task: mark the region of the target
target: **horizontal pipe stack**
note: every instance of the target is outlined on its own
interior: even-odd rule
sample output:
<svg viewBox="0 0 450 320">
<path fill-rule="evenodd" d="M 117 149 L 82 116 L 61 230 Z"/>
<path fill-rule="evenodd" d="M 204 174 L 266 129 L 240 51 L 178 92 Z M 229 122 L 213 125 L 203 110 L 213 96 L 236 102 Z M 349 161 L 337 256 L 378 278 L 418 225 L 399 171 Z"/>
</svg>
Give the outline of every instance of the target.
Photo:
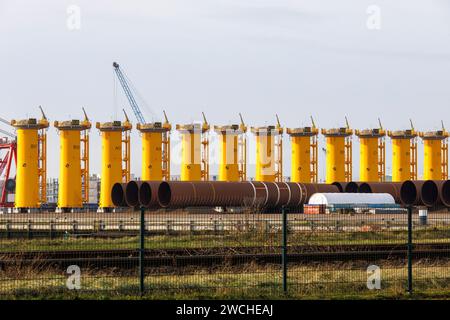
<svg viewBox="0 0 450 320">
<path fill-rule="evenodd" d="M 388 193 L 392 195 L 396 202 L 402 205 L 407 206 L 411 205 L 422 206 L 433 208 L 445 206 L 446 207 L 450 207 L 450 180 L 409 180 L 402 182 L 387 182 L 383 183 L 379 182 L 367 183 L 362 183 L 359 187 L 358 193 Z"/>
<path fill-rule="evenodd" d="M 273 209 L 282 207 L 299 208 L 305 204 L 314 193 L 323 192 L 340 192 L 338 186 L 325 184 L 309 184 L 285 182 L 257 182 L 253 181 L 239 182 L 204 181 L 147 181 L 143 182 L 131 181 L 126 184 L 117 183 L 113 187 L 111 194 L 113 203 L 118 206 L 124 206 L 135 207 L 139 205 L 146 207 L 157 208 L 213 207 L 252 207 Z"/>
<path fill-rule="evenodd" d="M 395 202 L 404 206 L 414 205 L 431 207 L 450 207 L 450 180 L 437 180 L 415 181 L 409 180 L 404 182 L 336 182 L 329 184 L 296 183 L 290 182 L 260 182 L 256 181 L 234 182 L 212 181 L 131 181 L 127 183 L 117 183 L 113 186 L 111 194 L 112 202 L 119 207 L 134 207 L 141 206 L 154 209 L 163 208 L 210 207 L 249 207 L 271 209 L 286 207 L 291 208 L 300 208 L 309 201 L 310 197 L 315 193 L 388 193 L 394 198 Z"/>
</svg>

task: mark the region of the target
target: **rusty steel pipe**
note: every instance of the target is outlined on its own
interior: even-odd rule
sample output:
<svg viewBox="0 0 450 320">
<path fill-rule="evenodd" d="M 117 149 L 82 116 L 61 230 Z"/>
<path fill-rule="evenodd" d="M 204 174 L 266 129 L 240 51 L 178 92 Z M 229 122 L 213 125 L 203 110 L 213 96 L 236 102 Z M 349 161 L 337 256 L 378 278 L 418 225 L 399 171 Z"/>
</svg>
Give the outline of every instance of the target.
<svg viewBox="0 0 450 320">
<path fill-rule="evenodd" d="M 355 193 L 357 193 L 360 182 L 356 182 L 350 181 L 352 182 L 334 182 L 331 184 L 335 186 L 338 188 L 338 192 Z"/>
<path fill-rule="evenodd" d="M 111 193 L 111 197 L 113 204 L 117 207 L 123 207 L 127 206 L 127 204 L 125 199 L 125 195 L 126 183 L 115 183 L 112 188 Z"/>
<path fill-rule="evenodd" d="M 305 185 L 301 183 L 287 182 L 276 182 L 277 186 L 279 187 L 280 193 L 278 208 L 283 206 L 291 208 L 297 208 L 301 206 L 305 203 L 307 195 L 307 191 Z"/>
<path fill-rule="evenodd" d="M 423 183 L 421 190 L 421 200 L 425 206 L 429 207 L 433 207 L 439 204 L 442 204 L 440 200 L 439 193 L 439 189 L 438 185 L 441 181 L 432 180 L 428 180 Z"/>
<path fill-rule="evenodd" d="M 408 180 L 403 182 L 401 187 L 400 190 L 400 200 L 403 205 L 425 205 L 423 201 L 422 192 L 422 187 L 425 181 L 417 180 Z"/>
<path fill-rule="evenodd" d="M 338 188 L 339 192 L 344 192 L 345 188 L 347 184 L 347 182 L 333 182 L 332 185 L 336 186 Z"/>
<path fill-rule="evenodd" d="M 139 181 L 130 181 L 126 184 L 125 191 L 125 200 L 126 204 L 130 207 L 135 207 L 139 206 L 139 190 L 142 183 Z"/>
<path fill-rule="evenodd" d="M 422 189 L 422 197 L 424 204 L 430 207 L 443 205 L 450 208 L 450 180 L 428 180 L 423 183 Z"/>
<path fill-rule="evenodd" d="M 400 190 L 402 183 L 398 182 L 364 182 L 359 185 L 358 192 L 361 193 L 387 193 L 391 195 L 394 199 L 396 203 L 401 203 L 400 196 Z"/>
<path fill-rule="evenodd" d="M 320 192 L 338 192 L 338 188 L 334 186 L 322 184 L 305 184 L 289 182 L 265 182 L 257 181 L 235 182 L 205 181 L 207 182 L 169 182 L 161 182 L 158 191 L 158 202 L 161 207 L 166 208 L 196 206 L 255 206 L 263 208 L 278 208 L 283 206 L 292 207 L 298 207 L 305 203 L 313 193 Z"/>
<path fill-rule="evenodd" d="M 302 185 L 306 188 L 306 194 L 305 198 L 304 203 L 307 203 L 312 195 L 315 193 L 338 193 L 342 192 L 338 186 L 334 184 L 317 184 L 307 183 Z"/>
<path fill-rule="evenodd" d="M 445 207 L 450 207 L 450 180 L 445 180 L 441 182 L 441 183 L 438 190 L 439 192 L 439 197 L 443 205 L 447 206 Z"/>
<path fill-rule="evenodd" d="M 159 207 L 158 200 L 158 191 L 159 185 L 163 182 L 161 181 L 142 181 L 140 185 L 139 190 L 138 196 L 139 204 L 147 208 L 155 208 Z"/>
<path fill-rule="evenodd" d="M 162 182 L 158 189 L 158 202 L 161 207 L 166 208 L 170 208 L 194 206 L 255 206 L 263 208 L 278 208 L 283 206 L 292 207 L 298 207 L 304 204 L 314 192 L 339 192 L 336 186 L 321 184 L 308 184 L 281 182 L 261 182 L 257 181 L 237 182 L 225 182 L 211 181 L 209 182 Z"/>
<path fill-rule="evenodd" d="M 347 184 L 344 189 L 344 192 L 349 193 L 358 193 L 359 187 L 361 183 L 362 182 L 353 182 L 354 181 L 347 183 Z"/>
<path fill-rule="evenodd" d="M 268 198 L 268 189 L 265 183 L 259 182 L 252 183 L 250 182 L 229 182 L 207 181 L 205 182 L 162 182 L 158 189 L 158 202 L 161 207 L 166 208 L 186 207 L 191 206 L 251 206 L 258 205 L 263 206 L 267 204 Z"/>
</svg>

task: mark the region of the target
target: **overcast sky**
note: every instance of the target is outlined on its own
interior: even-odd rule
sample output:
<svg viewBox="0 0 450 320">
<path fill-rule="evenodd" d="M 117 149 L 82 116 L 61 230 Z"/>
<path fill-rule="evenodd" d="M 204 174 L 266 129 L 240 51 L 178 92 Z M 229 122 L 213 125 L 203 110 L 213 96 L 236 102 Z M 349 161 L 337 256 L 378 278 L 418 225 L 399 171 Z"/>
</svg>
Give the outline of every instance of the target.
<svg viewBox="0 0 450 320">
<path fill-rule="evenodd" d="M 157 120 L 164 108 L 173 124 L 199 121 L 203 110 L 211 124 L 230 124 L 238 121 L 238 113 L 242 112 L 249 125 L 273 124 L 277 112 L 283 126 L 292 127 L 309 124 L 309 116 L 313 115 L 319 127 L 342 127 L 346 114 L 353 128 L 377 127 L 377 117 L 381 117 L 384 126 L 389 129 L 407 129 L 411 117 L 418 130 L 439 129 L 441 118 L 450 128 L 450 1 L 446 0 L 259 0 L 168 0 L 126 1 L 0 0 L 0 116 L 7 119 L 39 116 L 37 105 L 42 105 L 51 121 L 82 117 L 81 106 L 85 107 L 93 121 L 107 121 L 121 116 L 120 109 L 125 106 L 133 121 L 132 113 L 119 87 L 115 95 L 112 62 L 118 60 L 147 104 L 142 110 L 148 120 Z M 49 131 L 49 176 L 56 177 L 58 173 L 58 136 L 52 127 Z M 100 172 L 100 141 L 97 130 L 92 129 L 91 172 Z M 134 131 L 132 171 L 140 176 L 140 150 L 138 136 Z M 73 29 L 73 11 L 68 10 L 73 4 L 81 9 L 80 29 Z M 290 174 L 290 144 L 285 136 L 285 176 Z M 380 9 L 380 29 L 369 29 L 367 23 L 373 27 L 373 7 Z M 357 181 L 359 146 L 355 137 L 354 177 Z M 324 160 L 321 152 L 320 177 L 324 178 Z M 254 144 L 251 136 L 250 159 L 254 163 Z M 391 147 L 389 142 L 387 148 L 389 173 Z M 179 165 L 173 164 L 172 173 L 179 174 Z M 216 144 L 212 143 L 212 158 L 216 156 Z M 255 171 L 251 165 L 250 176 Z"/>
</svg>

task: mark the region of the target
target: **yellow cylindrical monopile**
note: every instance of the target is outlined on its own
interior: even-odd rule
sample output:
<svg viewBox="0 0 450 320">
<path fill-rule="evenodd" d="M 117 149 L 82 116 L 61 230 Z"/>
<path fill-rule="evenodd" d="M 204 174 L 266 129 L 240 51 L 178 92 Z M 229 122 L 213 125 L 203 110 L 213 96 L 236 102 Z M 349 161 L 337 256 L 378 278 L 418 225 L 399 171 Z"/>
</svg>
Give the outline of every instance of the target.
<svg viewBox="0 0 450 320">
<path fill-rule="evenodd" d="M 16 182 L 15 205 L 16 208 L 38 208 L 40 204 L 39 196 L 40 188 L 39 183 L 38 160 L 38 129 L 34 128 L 27 129 L 17 128 L 17 163 Z"/>
<path fill-rule="evenodd" d="M 58 207 L 63 208 L 78 208 L 82 207 L 82 190 L 80 152 L 80 131 L 68 130 L 61 130 L 60 135 L 60 159 L 59 178 L 58 201 Z"/>
<path fill-rule="evenodd" d="M 310 144 L 311 136 L 291 136 L 292 153 L 292 157 L 291 162 L 292 162 L 291 173 L 291 181 L 294 182 L 311 183 L 311 142 Z"/>
<path fill-rule="evenodd" d="M 345 181 L 345 137 L 339 136 L 328 136 L 326 139 L 326 183 L 332 183 L 338 181 Z"/>
<path fill-rule="evenodd" d="M 146 181 L 150 180 L 155 181 L 162 180 L 163 176 L 162 167 L 162 132 L 142 132 L 142 180 Z"/>
<path fill-rule="evenodd" d="M 240 150 L 240 135 L 245 134 L 247 127 L 242 123 L 241 125 L 233 124 L 235 125 L 219 126 L 215 126 L 214 129 L 219 136 L 220 152 L 219 174 L 218 181 L 240 181 L 244 179 L 245 173 L 244 173 L 246 164 L 245 161 L 245 146 L 242 144 Z"/>
<path fill-rule="evenodd" d="M 111 197 L 111 191 L 114 184 L 117 183 L 122 182 L 122 131 L 104 131 L 101 133 L 102 147 L 102 159 L 101 180 L 100 201 L 99 206 L 102 208 L 114 207 Z"/>
<path fill-rule="evenodd" d="M 280 174 L 277 169 L 276 149 L 275 151 L 276 144 L 275 139 L 283 133 L 283 127 L 268 126 L 266 127 L 252 127 L 251 130 L 256 136 L 256 168 L 255 179 L 256 181 L 273 182 L 277 180 L 277 176 Z M 278 150 L 278 157 L 281 157 L 282 149 Z M 281 144 L 277 145 L 281 147 Z"/>
<path fill-rule="evenodd" d="M 225 133 L 219 135 L 220 147 L 219 181 L 240 181 L 239 169 L 238 158 L 238 135 L 235 133 Z"/>
<path fill-rule="evenodd" d="M 360 138 L 360 176 L 359 181 L 364 182 L 376 182 L 385 180 L 385 145 L 384 138 L 386 135 L 386 131 L 381 126 L 381 121 L 380 124 L 380 128 L 359 130 L 355 130 L 355 134 Z"/>
<path fill-rule="evenodd" d="M 423 139 L 424 147 L 424 163 L 423 180 L 442 180 L 442 153 L 441 148 L 442 140 L 432 139 Z"/>
<path fill-rule="evenodd" d="M 296 182 L 307 183 L 316 182 L 315 178 L 317 174 L 317 161 L 316 157 L 317 153 L 317 143 L 316 137 L 319 131 L 318 130 L 313 123 L 313 127 L 293 128 L 288 128 L 287 132 L 291 137 L 292 152 L 291 165 L 291 182 Z"/>
<path fill-rule="evenodd" d="M 408 130 L 398 131 L 388 131 L 388 135 L 391 139 L 392 143 L 392 182 L 401 182 L 412 179 L 417 174 L 416 169 L 417 163 L 415 158 L 416 158 L 415 138 L 417 137 L 417 133 L 412 129 Z M 411 147 L 414 146 L 414 149 Z"/>
<path fill-rule="evenodd" d="M 203 176 L 202 173 L 202 163 L 205 159 L 202 158 L 202 134 L 206 133 L 209 129 L 209 125 L 205 122 L 203 125 L 197 124 L 177 125 L 176 128 L 180 132 L 182 145 L 181 181 L 201 181 Z M 204 166 L 207 166 L 206 162 Z"/>
<path fill-rule="evenodd" d="M 418 135 L 423 139 L 424 147 L 424 163 L 423 180 L 445 180 L 448 178 L 447 174 L 448 168 L 447 170 L 448 162 L 447 164 L 448 154 L 447 141 L 449 134 L 443 126 L 442 130 L 436 131 L 422 132 Z"/>
<path fill-rule="evenodd" d="M 352 164 L 346 162 L 351 162 L 351 156 L 346 152 L 347 144 L 346 139 L 353 134 L 353 129 L 342 127 L 344 128 L 322 129 L 322 133 L 326 138 L 326 183 L 330 183 L 344 181 L 348 181 L 347 175 L 351 169 Z M 351 153 L 351 150 L 347 151 Z"/>
<path fill-rule="evenodd" d="M 39 166 L 39 161 L 45 161 L 46 157 L 46 151 L 44 147 L 40 148 L 40 131 L 46 128 L 50 125 L 44 115 L 42 119 L 38 121 L 35 118 L 22 120 L 12 120 L 10 124 L 16 128 L 17 136 L 17 158 L 16 181 L 15 208 L 39 208 L 41 204 L 41 196 L 40 192 L 42 188 L 40 180 L 41 171 L 46 169 Z"/>
<path fill-rule="evenodd" d="M 167 153 L 170 151 L 165 149 L 170 148 L 168 136 L 171 130 L 171 126 L 166 119 L 165 123 L 158 122 L 142 124 L 137 124 L 137 129 L 142 133 L 142 166 L 141 179 L 144 181 L 158 181 L 164 178 L 168 180 L 170 173 L 169 169 L 170 163 L 169 155 L 163 153 Z"/>
<path fill-rule="evenodd" d="M 91 123 L 87 120 L 81 122 L 78 120 L 74 120 L 70 121 L 65 121 L 61 122 L 55 121 L 54 125 L 60 132 L 60 157 L 59 178 L 58 201 L 58 208 L 79 208 L 83 207 L 82 183 L 81 150 L 81 131 L 87 130 L 91 127 Z"/>
<path fill-rule="evenodd" d="M 100 190 L 100 195 L 99 208 L 113 208 L 114 206 L 111 197 L 111 191 L 114 184 L 117 183 L 125 182 L 123 178 L 123 169 L 122 162 L 124 161 L 123 152 L 123 137 L 124 131 L 128 131 L 131 130 L 131 124 L 127 121 L 124 122 L 117 121 L 110 123 L 96 124 L 96 127 L 101 131 L 102 151 L 101 179 Z"/>
<path fill-rule="evenodd" d="M 379 181 L 378 163 L 379 163 L 378 141 L 378 137 L 360 137 L 360 182 L 375 182 Z"/>
<path fill-rule="evenodd" d="M 198 132 L 190 132 L 188 131 L 181 134 L 182 142 L 182 156 L 181 177 L 181 181 L 202 181 L 201 166 L 201 134 Z"/>
<path fill-rule="evenodd" d="M 392 138 L 392 182 L 402 182 L 411 179 L 411 148 L 410 146 L 411 142 L 411 138 Z"/>
<path fill-rule="evenodd" d="M 274 137 L 271 135 L 260 134 L 256 136 L 256 173 L 255 177 L 256 181 L 261 181 L 274 182 L 276 178 L 275 164 L 274 153 Z"/>
</svg>

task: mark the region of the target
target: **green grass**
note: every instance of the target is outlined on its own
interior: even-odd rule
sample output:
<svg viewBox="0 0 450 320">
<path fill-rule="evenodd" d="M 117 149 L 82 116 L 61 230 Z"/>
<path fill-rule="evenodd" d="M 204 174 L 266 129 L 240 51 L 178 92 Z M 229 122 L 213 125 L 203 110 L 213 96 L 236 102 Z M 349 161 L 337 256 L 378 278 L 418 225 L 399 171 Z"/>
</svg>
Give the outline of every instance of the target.
<svg viewBox="0 0 450 320">
<path fill-rule="evenodd" d="M 219 234 L 150 235 L 146 236 L 145 247 L 151 249 L 196 248 L 206 248 L 252 246 L 279 246 L 281 242 L 281 232 L 266 233 L 256 230 L 245 232 L 231 232 Z M 25 239 L 0 239 L 0 252 L 23 251 L 30 251 L 41 250 L 45 251 L 62 250 L 88 250 L 111 249 L 137 249 L 139 242 L 137 236 L 132 237 L 108 238 L 78 237 L 74 235 L 70 235 L 64 238 L 51 239 L 47 238 Z M 381 230 L 374 227 L 366 231 L 336 231 L 332 229 L 317 231 L 296 231 L 289 234 L 289 245 L 341 245 L 364 244 L 402 244 L 406 242 L 407 234 L 406 230 Z M 450 244 L 450 229 L 446 227 L 436 227 L 427 229 L 419 229 L 414 231 L 414 241 L 422 243 L 445 242 Z"/>
</svg>

